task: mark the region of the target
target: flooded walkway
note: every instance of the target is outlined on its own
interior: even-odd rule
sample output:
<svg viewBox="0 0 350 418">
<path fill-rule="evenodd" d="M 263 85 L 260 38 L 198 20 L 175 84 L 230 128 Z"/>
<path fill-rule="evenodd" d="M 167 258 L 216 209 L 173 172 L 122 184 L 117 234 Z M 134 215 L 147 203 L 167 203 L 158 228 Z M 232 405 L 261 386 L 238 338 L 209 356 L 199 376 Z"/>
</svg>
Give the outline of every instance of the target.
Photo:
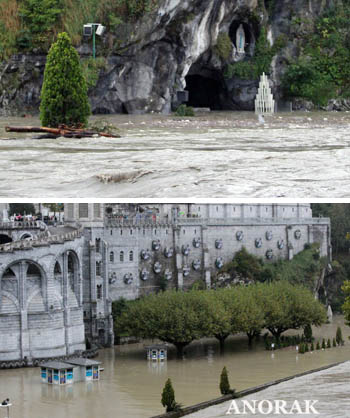
<svg viewBox="0 0 350 418">
<path fill-rule="evenodd" d="M 251 413 L 246 407 L 246 414 L 241 413 L 245 410 L 241 400 L 251 401 L 251 405 L 254 405 L 253 400 L 257 400 L 256 405 L 263 400 L 282 400 L 286 401 L 286 406 L 285 410 L 289 413 L 296 399 L 302 411 L 306 411 L 305 400 L 318 401 L 312 404 L 316 413 L 310 408 L 310 413 L 306 416 L 311 417 L 343 418 L 349 416 L 350 400 L 349 401 L 350 381 L 350 361 L 334 367 L 290 380 L 235 401 L 237 407 L 237 411 L 234 405 L 230 410 L 231 402 L 226 402 L 186 416 L 189 418 L 217 418 L 226 416 L 245 417 L 249 418 L 260 417 L 265 417 L 266 413 L 261 413 L 256 407 L 256 413 Z M 267 412 L 269 406 L 267 401 L 260 405 L 263 412 Z M 295 413 L 297 408 L 291 416 L 298 417 L 305 416 L 304 414 Z M 281 409 L 279 414 L 272 413 L 267 416 L 281 416 Z M 235 414 L 238 410 L 241 414 Z M 225 414 L 230 411 L 230 414 Z"/>
<path fill-rule="evenodd" d="M 279 114 L 267 119 L 265 125 L 260 125 L 252 112 L 214 112 L 191 119 L 180 119 L 173 116 L 149 115 L 140 116 L 118 115 L 106 118 L 111 122 L 120 127 L 122 139 L 100 138 L 40 140 L 29 139 L 31 134 L 7 134 L 4 129 L 5 125 L 36 125 L 40 122 L 35 118 L 0 118 L 0 138 L 18 138 L 5 141 L 0 140 L 0 197 L 45 197 L 75 198 L 92 197 L 115 198 L 119 197 L 136 198 L 208 198 L 248 197 L 252 198 L 299 197 L 321 197 L 344 198 L 350 196 L 350 168 L 348 164 L 350 157 L 350 113 L 301 113 Z"/>
<path fill-rule="evenodd" d="M 143 344 L 136 344 L 101 350 L 98 358 L 104 368 L 100 382 L 80 382 L 61 387 L 41 384 L 39 368 L 32 368 L 9 370 L 0 370 L 0 396 L 4 399 L 9 397 L 13 404 L 10 418 L 54 418 L 71 417 L 94 418 L 98 416 L 118 418 L 145 418 L 162 413 L 164 410 L 160 402 L 162 390 L 166 380 L 170 377 L 173 383 L 177 402 L 187 406 L 219 397 L 219 377 L 223 367 L 227 366 L 231 386 L 238 391 L 338 362 L 350 360 L 350 344 L 348 339 L 350 328 L 345 326 L 342 317 L 335 317 L 333 324 L 327 324 L 313 332 L 317 338 L 334 338 L 338 324 L 342 325 L 343 336 L 346 341 L 345 347 L 334 348 L 298 356 L 294 348 L 289 348 L 272 352 L 265 350 L 262 342 L 249 351 L 247 344 L 247 339 L 239 336 L 232 337 L 227 341 L 225 354 L 220 356 L 218 343 L 214 340 L 202 340 L 189 346 L 186 350 L 185 360 L 177 360 L 175 350 L 170 349 L 168 361 L 163 363 L 149 362 L 145 359 L 146 353 Z M 299 385 L 295 384 L 295 391 L 299 391 Z M 328 384 L 324 390 L 328 393 Z"/>
</svg>

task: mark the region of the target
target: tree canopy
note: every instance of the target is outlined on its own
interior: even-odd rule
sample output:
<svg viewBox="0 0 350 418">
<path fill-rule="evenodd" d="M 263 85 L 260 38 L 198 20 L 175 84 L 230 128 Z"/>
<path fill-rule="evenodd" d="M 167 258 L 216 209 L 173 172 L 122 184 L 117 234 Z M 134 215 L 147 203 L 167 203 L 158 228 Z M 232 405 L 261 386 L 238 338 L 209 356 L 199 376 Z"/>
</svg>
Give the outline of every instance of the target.
<svg viewBox="0 0 350 418">
<path fill-rule="evenodd" d="M 278 340 L 287 329 L 300 329 L 310 324 L 318 326 L 326 321 L 326 313 L 324 307 L 317 301 L 309 290 L 300 285 L 294 286 L 285 280 L 271 283 L 260 283 L 248 286 L 236 286 L 231 288 L 207 291 L 197 290 L 186 292 L 172 290 L 148 296 L 128 304 L 115 319 L 117 325 L 116 329 L 122 332 L 126 331 L 131 335 L 142 338 L 156 338 L 175 345 L 179 356 L 183 356 L 183 349 L 193 341 L 205 337 L 214 337 L 218 339 L 222 348 L 227 336 L 240 332 L 247 333 L 249 344 L 254 336 L 258 335 L 263 328 L 267 328 Z"/>
<path fill-rule="evenodd" d="M 86 125 L 91 112 L 87 92 L 87 85 L 82 70 L 78 53 L 72 45 L 69 36 L 64 32 L 58 35 L 58 39 L 51 47 L 47 59 L 44 76 L 44 80 L 41 94 L 40 117 L 43 126 L 52 127 L 57 127 L 62 124 L 70 126 L 79 125 Z"/>
</svg>

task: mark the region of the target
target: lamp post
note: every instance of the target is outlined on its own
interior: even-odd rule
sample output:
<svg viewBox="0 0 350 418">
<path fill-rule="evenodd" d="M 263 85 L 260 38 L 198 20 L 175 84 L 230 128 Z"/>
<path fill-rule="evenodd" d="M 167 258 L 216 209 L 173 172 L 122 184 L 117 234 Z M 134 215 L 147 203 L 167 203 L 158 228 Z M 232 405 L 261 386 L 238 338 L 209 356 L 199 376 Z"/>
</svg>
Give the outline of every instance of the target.
<svg viewBox="0 0 350 418">
<path fill-rule="evenodd" d="M 88 37 L 92 36 L 93 42 L 93 59 L 97 58 L 96 57 L 96 35 L 101 36 L 102 36 L 106 29 L 102 24 L 98 23 L 89 23 L 84 25 L 84 33 L 83 31 L 84 36 Z"/>
</svg>

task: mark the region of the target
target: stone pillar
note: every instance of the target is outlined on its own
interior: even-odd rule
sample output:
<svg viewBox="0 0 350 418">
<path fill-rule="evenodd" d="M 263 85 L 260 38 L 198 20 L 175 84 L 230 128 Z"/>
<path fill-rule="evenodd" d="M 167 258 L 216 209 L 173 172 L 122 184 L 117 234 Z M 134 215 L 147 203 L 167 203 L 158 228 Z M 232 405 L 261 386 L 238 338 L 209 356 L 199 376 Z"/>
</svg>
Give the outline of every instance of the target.
<svg viewBox="0 0 350 418">
<path fill-rule="evenodd" d="M 97 298 L 96 291 L 96 255 L 95 246 L 93 242 L 90 242 L 90 270 L 91 296 L 91 300 L 92 302 L 96 302 Z"/>
<path fill-rule="evenodd" d="M 26 283 L 28 266 L 27 262 L 23 261 L 19 263 L 18 277 L 19 291 L 20 314 L 21 332 L 21 342 L 20 340 L 21 348 L 21 358 L 27 357 L 29 363 L 31 363 L 32 358 L 31 358 L 29 337 L 28 322 L 27 308 L 26 304 L 27 300 Z"/>
<path fill-rule="evenodd" d="M 183 282 L 182 261 L 182 257 L 181 253 L 176 252 L 176 263 L 177 275 L 177 279 L 178 289 L 183 289 Z"/>
<path fill-rule="evenodd" d="M 70 310 L 68 298 L 69 277 L 68 274 L 68 252 L 63 253 L 62 272 L 63 292 L 62 297 L 63 295 L 63 309 L 65 338 L 65 342 L 66 352 L 67 355 L 71 354 L 70 351 L 71 342 L 70 329 Z"/>
</svg>

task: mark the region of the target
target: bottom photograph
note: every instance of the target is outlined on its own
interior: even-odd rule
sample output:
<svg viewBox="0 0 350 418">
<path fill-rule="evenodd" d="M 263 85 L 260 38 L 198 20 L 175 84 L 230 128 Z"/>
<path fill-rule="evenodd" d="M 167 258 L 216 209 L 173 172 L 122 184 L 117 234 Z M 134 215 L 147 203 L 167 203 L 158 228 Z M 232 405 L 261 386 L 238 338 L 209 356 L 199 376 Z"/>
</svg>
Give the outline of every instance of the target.
<svg viewBox="0 0 350 418">
<path fill-rule="evenodd" d="M 56 203 L 0 203 L 0 397 L 0 417 L 23 418 L 102 417 L 201 417 L 295 415 L 335 417 L 347 416 L 350 369 L 350 203 L 284 203 L 277 203 Z"/>
</svg>

